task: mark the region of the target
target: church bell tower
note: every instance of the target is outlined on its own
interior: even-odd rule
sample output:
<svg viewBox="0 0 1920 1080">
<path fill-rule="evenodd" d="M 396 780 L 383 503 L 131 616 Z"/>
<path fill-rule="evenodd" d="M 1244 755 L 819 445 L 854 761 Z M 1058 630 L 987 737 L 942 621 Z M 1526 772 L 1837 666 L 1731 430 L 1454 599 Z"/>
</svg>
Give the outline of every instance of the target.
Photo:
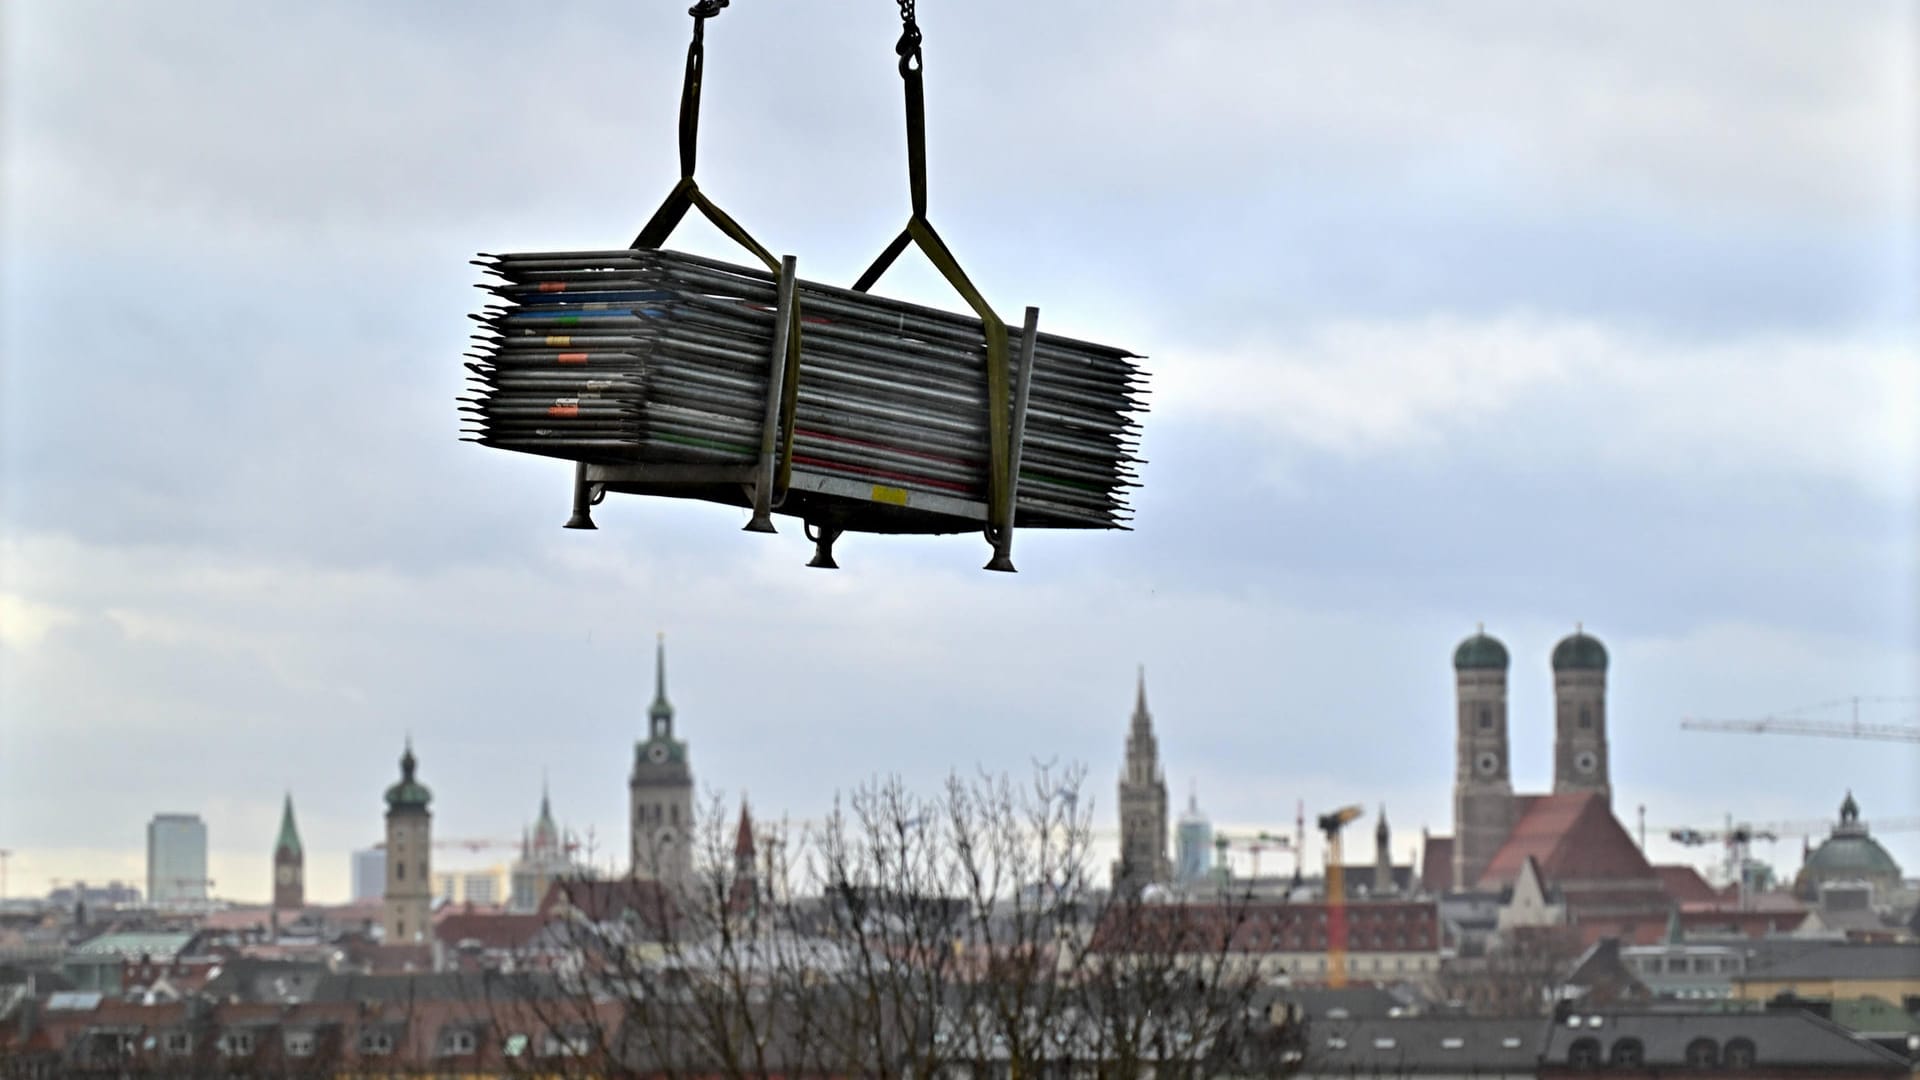
<svg viewBox="0 0 1920 1080">
<path fill-rule="evenodd" d="M 634 876 L 686 887 L 692 883 L 693 783 L 687 746 L 673 734 L 674 710 L 667 698 L 664 655 L 664 634 L 656 647 L 656 695 L 648 710 L 648 737 L 636 744 L 630 787 L 631 871 Z"/>
<path fill-rule="evenodd" d="M 1452 885 L 1455 890 L 1471 890 L 1506 838 L 1513 825 L 1514 799 L 1511 785 L 1507 709 L 1509 654 L 1503 643 L 1484 633 L 1483 627 L 1456 648 L 1453 661 L 1456 673 L 1457 722 Z"/>
</svg>

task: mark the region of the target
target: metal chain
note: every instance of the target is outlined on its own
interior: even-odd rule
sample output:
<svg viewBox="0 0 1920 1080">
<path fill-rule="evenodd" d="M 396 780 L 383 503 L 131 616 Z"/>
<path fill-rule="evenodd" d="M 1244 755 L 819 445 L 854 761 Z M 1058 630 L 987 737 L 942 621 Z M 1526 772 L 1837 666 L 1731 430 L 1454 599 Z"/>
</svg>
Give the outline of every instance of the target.
<svg viewBox="0 0 1920 1080">
<path fill-rule="evenodd" d="M 900 58 L 900 69 L 903 76 L 907 74 L 910 69 L 918 66 L 922 36 L 916 20 L 916 0 L 897 0 L 903 26 L 902 34 L 896 46 L 896 52 Z"/>
</svg>

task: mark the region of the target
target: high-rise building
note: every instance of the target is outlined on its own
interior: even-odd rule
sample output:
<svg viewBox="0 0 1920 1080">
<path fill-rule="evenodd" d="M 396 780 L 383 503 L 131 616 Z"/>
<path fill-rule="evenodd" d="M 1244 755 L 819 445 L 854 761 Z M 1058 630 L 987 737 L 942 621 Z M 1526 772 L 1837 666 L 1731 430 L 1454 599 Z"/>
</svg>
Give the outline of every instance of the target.
<svg viewBox="0 0 1920 1080">
<path fill-rule="evenodd" d="M 147 828 L 147 854 L 148 898 L 155 906 L 164 907 L 203 903 L 208 899 L 210 882 L 207 875 L 207 829 L 197 814 L 156 814 Z"/>
<path fill-rule="evenodd" d="M 381 899 L 385 895 L 386 853 L 383 848 L 371 848 L 353 852 L 351 858 L 351 898 L 355 902 Z"/>
<path fill-rule="evenodd" d="M 637 877 L 686 886 L 692 884 L 693 784 L 687 745 L 673 736 L 674 711 L 666 695 L 664 665 L 664 634 L 656 650 L 656 696 L 648 710 L 649 738 L 636 744 L 630 783 L 631 873 Z"/>
<path fill-rule="evenodd" d="M 304 854 L 295 823 L 290 793 L 287 793 L 283 807 L 283 815 L 273 854 L 273 909 L 280 911 L 298 910 L 304 906 Z"/>
<path fill-rule="evenodd" d="M 1209 820 L 1197 805 L 1197 794 L 1190 794 L 1189 805 L 1177 822 L 1175 835 L 1176 855 L 1174 874 L 1175 880 L 1182 884 L 1193 884 L 1203 881 L 1211 871 L 1213 855 L 1213 831 Z"/>
<path fill-rule="evenodd" d="M 1172 874 L 1167 854 L 1168 826 L 1168 797 L 1157 754 L 1157 745 L 1146 700 L 1143 667 L 1139 675 L 1136 704 L 1126 742 L 1125 763 L 1118 787 L 1120 818 L 1120 857 L 1113 866 L 1113 882 L 1115 890 L 1136 891 L 1148 884 L 1168 882 Z"/>
<path fill-rule="evenodd" d="M 409 740 L 400 762 L 401 780 L 386 790 L 386 872 L 383 912 L 383 930 L 387 945 L 424 943 L 429 939 L 432 896 L 430 790 L 415 777 L 417 763 Z"/>
</svg>

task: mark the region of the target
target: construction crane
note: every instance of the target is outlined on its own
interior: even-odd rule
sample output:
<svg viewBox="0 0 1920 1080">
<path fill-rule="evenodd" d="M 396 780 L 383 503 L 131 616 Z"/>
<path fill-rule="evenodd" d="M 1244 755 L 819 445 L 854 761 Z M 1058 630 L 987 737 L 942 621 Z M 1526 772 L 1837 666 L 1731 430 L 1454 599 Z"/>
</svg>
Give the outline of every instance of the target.
<svg viewBox="0 0 1920 1080">
<path fill-rule="evenodd" d="M 1884 704 L 1917 701 L 1915 697 L 1870 697 L 1856 696 L 1787 710 L 1781 714 L 1757 718 L 1719 719 L 1685 717 L 1679 722 L 1682 729 L 1731 733 L 1796 735 L 1888 741 L 1920 742 L 1920 727 L 1899 723 L 1861 722 L 1860 704 Z M 1829 710 L 1851 705 L 1851 720 L 1845 721 L 1812 719 L 1798 714 Z"/>
<path fill-rule="evenodd" d="M 1695 847 L 1722 844 L 1726 850 L 1724 867 L 1727 880 L 1738 885 L 1740 907 L 1747 908 L 1750 885 L 1750 848 L 1754 841 L 1775 842 L 1783 838 L 1819 836 L 1831 831 L 1834 827 L 1831 821 L 1811 819 L 1807 820 L 1760 823 L 1735 822 L 1731 818 L 1720 828 L 1677 827 L 1667 830 L 1669 839 L 1684 846 Z M 1884 833 L 1920 830 L 1920 816 L 1884 820 L 1873 826 L 1875 831 Z"/>
<path fill-rule="evenodd" d="M 1251 868 L 1250 881 L 1259 879 L 1260 855 L 1269 848 L 1285 851 L 1293 849 L 1294 845 L 1289 837 L 1264 830 L 1249 835 L 1216 834 L 1213 841 L 1216 852 L 1216 861 L 1227 878 L 1231 878 L 1228 856 L 1230 848 L 1245 851 L 1251 856 Z"/>
<path fill-rule="evenodd" d="M 1350 805 L 1317 817 L 1317 825 L 1327 839 L 1326 901 L 1328 908 L 1328 985 L 1334 988 L 1344 987 L 1347 981 L 1346 954 L 1348 942 L 1341 833 L 1345 826 L 1363 816 L 1363 807 Z"/>
</svg>

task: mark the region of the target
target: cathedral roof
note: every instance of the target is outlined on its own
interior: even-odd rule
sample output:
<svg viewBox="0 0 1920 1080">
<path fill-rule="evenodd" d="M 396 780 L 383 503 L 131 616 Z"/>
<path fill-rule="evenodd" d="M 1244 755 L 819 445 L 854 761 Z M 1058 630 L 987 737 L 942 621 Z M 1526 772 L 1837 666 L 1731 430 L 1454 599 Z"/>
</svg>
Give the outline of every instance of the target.
<svg viewBox="0 0 1920 1080">
<path fill-rule="evenodd" d="M 1506 839 L 1484 871 L 1477 887 L 1495 890 L 1512 883 L 1528 856 L 1534 858 L 1550 881 L 1652 880 L 1658 877 L 1633 840 L 1614 817 L 1603 795 L 1597 792 L 1574 792 L 1521 799 L 1522 812 Z"/>
<path fill-rule="evenodd" d="M 296 827 L 290 793 L 285 796 L 283 815 L 275 848 L 275 853 L 286 852 L 297 856 L 302 853 L 302 848 Z"/>
<path fill-rule="evenodd" d="M 401 780 L 387 789 L 385 799 L 391 811 L 406 809 L 426 810 L 431 800 L 431 790 L 415 778 L 417 761 L 412 751 L 410 738 L 400 761 L 402 775 Z"/>
<path fill-rule="evenodd" d="M 1587 670 L 1604 672 L 1608 666 L 1608 653 L 1599 640 L 1587 634 L 1580 628 L 1575 633 L 1561 640 L 1552 652 L 1552 667 L 1554 671 Z"/>
<path fill-rule="evenodd" d="M 1454 656 L 1454 665 L 1457 671 L 1474 670 L 1507 670 L 1511 664 L 1508 651 L 1498 639 L 1486 634 L 1483 628 L 1457 646 Z"/>
</svg>

